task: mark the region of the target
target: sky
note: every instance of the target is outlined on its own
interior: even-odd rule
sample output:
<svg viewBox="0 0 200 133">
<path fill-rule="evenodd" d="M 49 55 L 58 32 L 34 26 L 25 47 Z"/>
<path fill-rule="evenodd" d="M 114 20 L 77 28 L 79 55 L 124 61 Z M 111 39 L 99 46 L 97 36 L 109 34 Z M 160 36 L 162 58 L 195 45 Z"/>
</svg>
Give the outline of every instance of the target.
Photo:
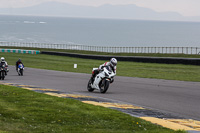
<svg viewBox="0 0 200 133">
<path fill-rule="evenodd" d="M 26 7 L 36 5 L 45 2 L 52 1 L 63 2 L 76 5 L 93 6 L 100 6 L 106 4 L 119 5 L 134 4 L 138 6 L 143 7 L 149 8 L 159 12 L 166 12 L 170 11 L 179 13 L 184 16 L 200 16 L 200 0 L 0 0 L 0 8 L 13 8 Z"/>
</svg>

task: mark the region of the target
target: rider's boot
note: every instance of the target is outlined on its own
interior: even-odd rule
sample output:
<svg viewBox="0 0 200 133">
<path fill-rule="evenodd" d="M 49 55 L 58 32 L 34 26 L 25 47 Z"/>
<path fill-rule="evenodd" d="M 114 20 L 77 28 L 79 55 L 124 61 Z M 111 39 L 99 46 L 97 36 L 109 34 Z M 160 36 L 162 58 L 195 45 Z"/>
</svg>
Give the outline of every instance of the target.
<svg viewBox="0 0 200 133">
<path fill-rule="evenodd" d="M 96 75 L 96 73 L 92 73 L 91 80 L 93 82 L 91 82 L 93 85 Z"/>
<path fill-rule="evenodd" d="M 91 80 L 91 84 L 93 84 L 94 80 L 93 75 L 90 80 Z"/>
</svg>

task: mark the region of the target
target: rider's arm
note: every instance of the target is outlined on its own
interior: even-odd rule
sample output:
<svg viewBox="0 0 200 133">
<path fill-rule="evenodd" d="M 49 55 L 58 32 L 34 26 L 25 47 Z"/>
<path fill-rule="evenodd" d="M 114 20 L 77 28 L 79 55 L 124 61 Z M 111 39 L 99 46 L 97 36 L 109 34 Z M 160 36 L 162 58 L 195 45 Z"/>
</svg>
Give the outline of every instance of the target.
<svg viewBox="0 0 200 133">
<path fill-rule="evenodd" d="M 8 64 L 5 60 L 5 64 L 7 68 L 8 66 Z"/>
<path fill-rule="evenodd" d="M 109 62 L 105 62 L 105 63 L 99 66 L 99 69 L 103 69 L 103 67 L 109 65 Z"/>
<path fill-rule="evenodd" d="M 116 73 L 116 71 L 117 67 L 115 65 L 114 70 L 115 75 Z"/>
</svg>

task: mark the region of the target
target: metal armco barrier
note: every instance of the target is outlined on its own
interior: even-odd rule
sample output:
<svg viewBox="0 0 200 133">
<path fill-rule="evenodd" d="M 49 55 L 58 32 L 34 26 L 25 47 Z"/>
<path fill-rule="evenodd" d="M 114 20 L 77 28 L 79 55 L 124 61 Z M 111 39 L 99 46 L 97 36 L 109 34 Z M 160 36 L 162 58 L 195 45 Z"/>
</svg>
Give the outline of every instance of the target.
<svg viewBox="0 0 200 133">
<path fill-rule="evenodd" d="M 40 51 L 33 50 L 29 50 L 17 49 L 0 49 L 0 52 L 5 52 L 12 53 L 16 53 L 29 54 L 40 54 Z"/>
<path fill-rule="evenodd" d="M 99 46 L 91 46 L 85 45 L 67 44 L 57 44 L 39 43 L 31 43 L 13 42 L 0 42 L 0 46 L 19 47 L 26 47 L 39 48 L 56 49 L 60 49 L 77 50 L 92 51 L 97 52 L 101 52 L 120 53 L 154 53 L 171 54 L 200 54 L 200 47 L 117 47 Z"/>
<path fill-rule="evenodd" d="M 91 59 L 106 60 L 111 60 L 109 59 L 113 57 L 115 58 L 119 61 L 131 61 L 136 62 L 151 63 L 155 63 L 172 64 L 178 64 L 195 65 L 200 65 L 200 58 L 182 58 L 164 57 L 147 57 L 131 56 L 111 56 L 95 55 L 78 54 L 69 53 L 57 52 L 41 51 L 41 54 L 55 55 L 64 56 L 74 57 L 87 59 Z"/>
</svg>

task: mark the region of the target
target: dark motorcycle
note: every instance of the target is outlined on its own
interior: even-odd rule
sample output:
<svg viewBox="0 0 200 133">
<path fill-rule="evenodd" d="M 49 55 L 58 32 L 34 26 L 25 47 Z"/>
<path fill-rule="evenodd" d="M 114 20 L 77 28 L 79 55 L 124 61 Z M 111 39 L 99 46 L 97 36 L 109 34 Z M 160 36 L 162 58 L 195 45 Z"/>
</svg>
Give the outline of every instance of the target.
<svg viewBox="0 0 200 133">
<path fill-rule="evenodd" d="M 18 66 L 18 70 L 17 71 L 19 76 L 23 76 L 24 67 L 23 64 L 20 63 Z"/>
<path fill-rule="evenodd" d="M 4 80 L 5 78 L 6 73 L 7 69 L 5 64 L 2 64 L 0 67 L 0 79 Z"/>
</svg>

